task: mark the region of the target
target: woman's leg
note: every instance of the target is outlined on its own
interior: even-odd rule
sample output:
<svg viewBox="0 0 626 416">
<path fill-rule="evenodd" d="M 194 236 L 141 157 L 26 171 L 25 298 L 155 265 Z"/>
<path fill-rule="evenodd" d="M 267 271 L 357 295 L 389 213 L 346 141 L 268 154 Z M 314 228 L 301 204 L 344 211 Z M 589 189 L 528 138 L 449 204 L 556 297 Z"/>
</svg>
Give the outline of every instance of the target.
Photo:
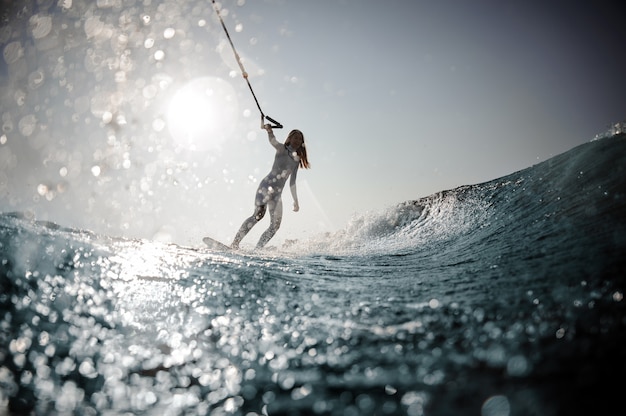
<svg viewBox="0 0 626 416">
<path fill-rule="evenodd" d="M 279 228 L 282 220 L 282 201 L 279 197 L 279 199 L 275 201 L 271 201 L 268 203 L 270 214 L 270 220 L 271 220 L 269 228 L 263 233 L 258 242 L 256 248 L 260 248 L 264 247 L 267 243 L 275 234 Z"/>
<path fill-rule="evenodd" d="M 241 226 L 234 239 L 230 247 L 237 250 L 241 241 L 253 227 L 254 225 L 264 217 L 266 210 L 267 205 L 260 205 L 256 206 L 254 214 L 250 217 L 245 220 Z"/>
</svg>

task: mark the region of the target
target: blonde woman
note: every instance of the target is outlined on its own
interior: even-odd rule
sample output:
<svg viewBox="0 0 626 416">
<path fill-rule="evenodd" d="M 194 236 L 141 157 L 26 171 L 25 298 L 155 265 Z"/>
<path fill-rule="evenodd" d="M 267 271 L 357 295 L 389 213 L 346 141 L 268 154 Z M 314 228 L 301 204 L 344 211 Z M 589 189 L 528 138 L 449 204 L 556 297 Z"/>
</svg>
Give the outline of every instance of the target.
<svg viewBox="0 0 626 416">
<path fill-rule="evenodd" d="M 276 149 L 276 153 L 271 171 L 260 183 L 255 198 L 255 210 L 253 215 L 244 221 L 231 244 L 231 248 L 238 249 L 241 241 L 247 234 L 264 216 L 268 208 L 270 213 L 270 227 L 262 234 L 255 248 L 263 248 L 276 233 L 280 226 L 282 219 L 282 202 L 281 195 L 288 178 L 290 178 L 290 189 L 293 200 L 293 210 L 297 212 L 299 207 L 296 184 L 297 171 L 299 167 L 309 169 L 309 164 L 303 134 L 298 130 L 292 130 L 283 144 L 277 141 L 270 124 L 265 124 L 264 127 L 267 131 L 270 144 Z"/>
</svg>

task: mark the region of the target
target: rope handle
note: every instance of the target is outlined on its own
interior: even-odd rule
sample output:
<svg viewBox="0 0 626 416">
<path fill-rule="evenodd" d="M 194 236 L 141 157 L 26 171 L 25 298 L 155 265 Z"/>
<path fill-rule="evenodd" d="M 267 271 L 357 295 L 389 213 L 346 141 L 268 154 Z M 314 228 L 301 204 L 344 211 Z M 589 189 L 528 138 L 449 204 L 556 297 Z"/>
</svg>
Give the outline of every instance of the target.
<svg viewBox="0 0 626 416">
<path fill-rule="evenodd" d="M 268 116 L 265 116 L 265 120 L 266 118 L 270 123 L 274 123 L 274 124 L 270 126 L 274 129 L 279 129 L 283 128 L 283 125 L 277 121 Z"/>
<path fill-rule="evenodd" d="M 261 129 L 265 129 L 265 126 L 264 119 L 267 119 L 271 124 L 268 123 L 272 129 L 279 129 L 283 128 L 283 125 L 277 121 L 268 116 L 262 115 L 261 116 Z"/>
</svg>

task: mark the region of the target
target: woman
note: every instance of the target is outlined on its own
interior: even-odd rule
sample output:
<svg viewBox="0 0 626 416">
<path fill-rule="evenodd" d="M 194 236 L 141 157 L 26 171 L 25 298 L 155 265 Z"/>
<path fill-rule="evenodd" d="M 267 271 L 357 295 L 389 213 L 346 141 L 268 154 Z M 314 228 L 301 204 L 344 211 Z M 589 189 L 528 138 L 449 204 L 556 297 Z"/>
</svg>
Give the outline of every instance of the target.
<svg viewBox="0 0 626 416">
<path fill-rule="evenodd" d="M 262 234 L 255 248 L 262 248 L 275 234 L 279 228 L 282 220 L 282 205 L 281 194 L 288 178 L 290 178 L 290 189 L 294 203 L 293 209 L 296 213 L 299 209 L 296 185 L 296 179 L 298 168 L 309 168 L 303 133 L 298 130 L 292 130 L 283 144 L 279 143 L 274 136 L 271 125 L 267 124 L 263 126 L 268 133 L 269 142 L 276 150 L 274 162 L 270 172 L 261 182 L 256 193 L 254 214 L 243 222 L 231 245 L 232 249 L 238 249 L 241 241 L 253 227 L 258 222 L 263 218 L 268 208 L 270 213 L 270 227 Z"/>
</svg>

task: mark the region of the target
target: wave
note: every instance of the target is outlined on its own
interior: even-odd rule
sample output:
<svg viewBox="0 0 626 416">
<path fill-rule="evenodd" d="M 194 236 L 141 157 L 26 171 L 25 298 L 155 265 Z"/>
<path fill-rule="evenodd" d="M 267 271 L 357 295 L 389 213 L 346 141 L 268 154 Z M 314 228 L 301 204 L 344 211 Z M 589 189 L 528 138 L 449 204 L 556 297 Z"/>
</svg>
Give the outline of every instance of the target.
<svg viewBox="0 0 626 416">
<path fill-rule="evenodd" d="M 408 252 L 425 249 L 434 245 L 445 247 L 462 239 L 471 239 L 473 244 L 482 241 L 487 243 L 501 234 L 508 234 L 511 240 L 534 234 L 537 240 L 550 233 L 562 233 L 577 227 L 592 229 L 595 224 L 610 221 L 619 222 L 625 207 L 626 189 L 624 178 L 626 163 L 626 133 L 621 133 L 581 145 L 541 163 L 488 182 L 445 190 L 423 198 L 403 202 L 379 212 L 366 212 L 354 216 L 342 230 L 315 237 L 307 241 L 292 245 L 291 250 L 326 251 L 357 254 Z"/>
<path fill-rule="evenodd" d="M 493 240 L 506 238 L 511 245 L 516 241 L 532 240 L 541 241 L 552 235 L 560 234 L 563 239 L 577 229 L 592 230 L 600 224 L 615 224 L 619 229 L 626 202 L 626 185 L 624 178 L 626 163 L 626 133 L 619 133 L 586 143 L 538 164 L 491 181 L 442 191 L 429 196 L 400 203 L 378 212 L 367 212 L 355 215 L 344 228 L 336 232 L 316 235 L 307 240 L 289 241 L 279 250 L 284 253 L 329 253 L 350 255 L 399 254 L 427 250 L 454 252 L 470 244 L 474 251 L 493 247 Z M 5 220 L 12 218 L 20 223 L 17 228 L 29 229 L 35 234 L 54 232 L 71 233 L 75 238 L 104 243 L 117 240 L 112 237 L 100 236 L 88 230 L 75 229 L 47 221 L 36 221 L 31 214 L 14 212 L 2 214 Z M 620 233 L 607 231 L 608 238 L 621 240 L 613 235 Z"/>
</svg>

